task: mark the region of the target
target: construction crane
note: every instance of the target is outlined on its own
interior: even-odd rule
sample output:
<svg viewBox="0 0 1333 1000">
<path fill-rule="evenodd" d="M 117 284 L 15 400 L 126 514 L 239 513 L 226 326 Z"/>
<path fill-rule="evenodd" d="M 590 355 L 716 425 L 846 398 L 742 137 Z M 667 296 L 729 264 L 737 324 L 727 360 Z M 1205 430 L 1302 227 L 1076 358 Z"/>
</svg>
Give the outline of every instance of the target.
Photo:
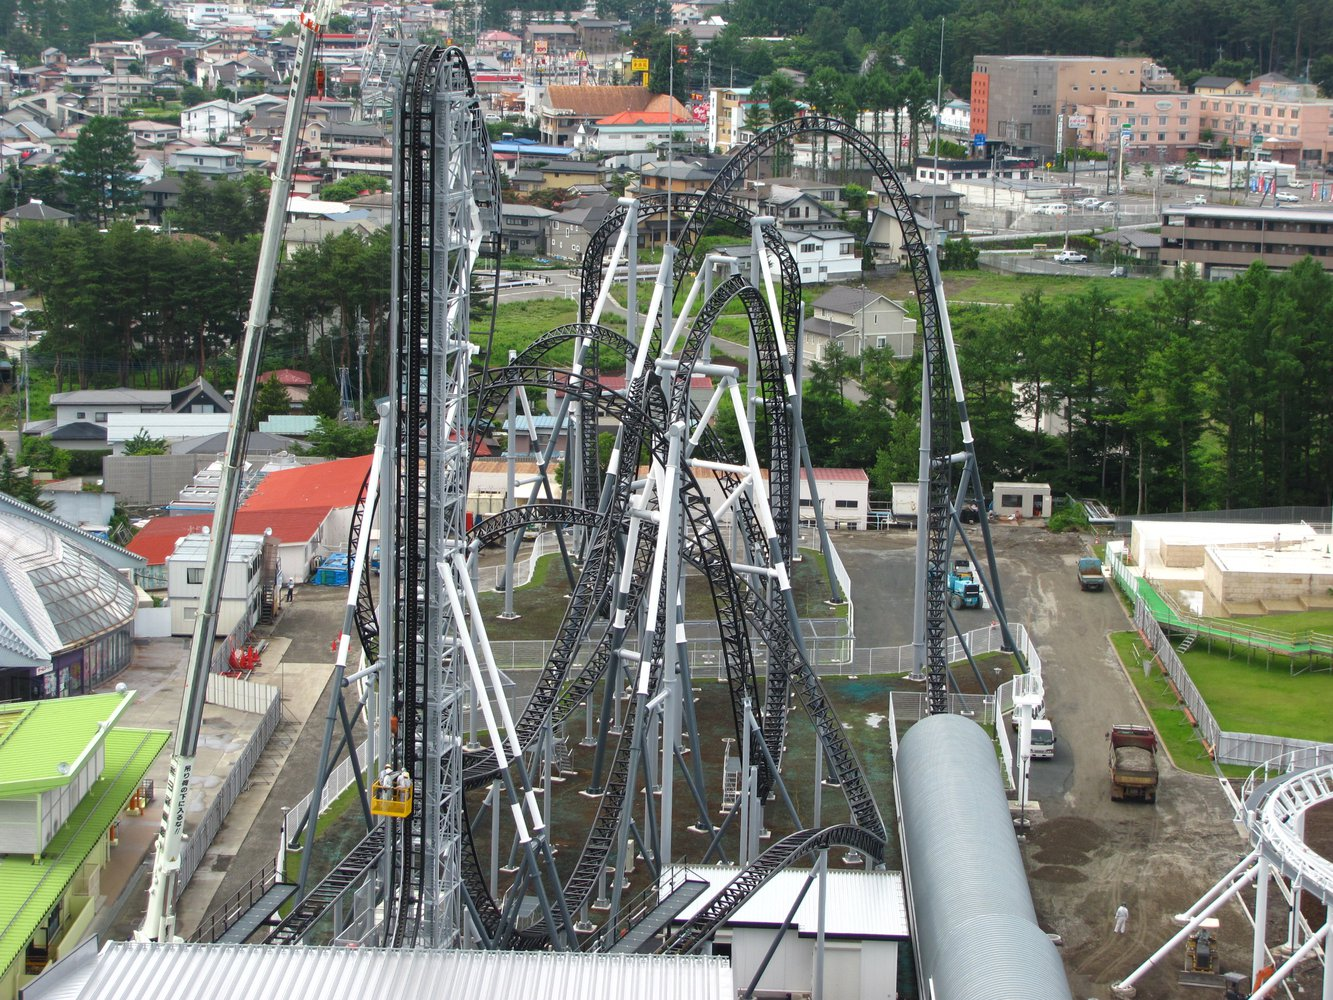
<svg viewBox="0 0 1333 1000">
<path fill-rule="evenodd" d="M 296 62 L 260 248 L 251 304 L 239 362 L 234 404 L 206 561 L 200 604 L 193 631 L 179 723 L 165 791 L 162 821 L 155 842 L 155 854 L 146 915 L 135 940 L 166 942 L 175 941 L 175 906 L 182 851 L 187 800 L 201 724 L 224 573 L 240 493 L 243 459 L 281 246 L 286 210 L 291 189 L 304 96 L 309 88 L 320 36 L 343 0 L 318 0 L 298 17 L 299 31 Z"/>
</svg>

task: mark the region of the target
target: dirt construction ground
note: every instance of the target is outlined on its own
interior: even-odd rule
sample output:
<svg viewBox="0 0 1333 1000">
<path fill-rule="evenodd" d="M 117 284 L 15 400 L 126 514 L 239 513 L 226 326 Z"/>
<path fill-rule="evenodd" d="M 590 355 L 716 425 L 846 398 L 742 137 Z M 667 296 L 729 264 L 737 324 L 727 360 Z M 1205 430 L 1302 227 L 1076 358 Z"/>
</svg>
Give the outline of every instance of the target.
<svg viewBox="0 0 1333 1000">
<path fill-rule="evenodd" d="M 1110 986 L 1127 976 L 1180 928 L 1171 921 L 1232 868 L 1248 849 L 1217 779 L 1181 772 L 1165 761 L 1157 804 L 1110 801 L 1106 734 L 1113 723 L 1147 724 L 1148 720 L 1107 639 L 1108 633 L 1131 627 L 1114 592 L 1082 592 L 1075 581 L 1075 559 L 1087 553 L 1087 537 L 1050 534 L 1036 526 L 993 525 L 1004 596 L 1011 620 L 1027 624 L 1043 660 L 1048 718 L 1052 718 L 1059 739 L 1055 759 L 1032 762 L 1032 796 L 1041 804 L 1023 848 L 1039 923 L 1059 938 L 1074 998 L 1111 997 Z M 910 640 L 910 623 L 903 616 L 866 613 L 873 607 L 911 607 L 908 592 L 915 534 L 843 532 L 836 541 L 858 591 L 856 627 L 859 645 L 889 645 Z M 1224 969 L 1248 971 L 1252 928 L 1234 903 L 1220 911 L 1220 957 Z M 1220 994 L 1179 985 L 1176 978 L 1185 958 L 1182 946 L 1138 983 L 1138 996 L 1167 1000 Z M 1113 914 L 1122 902 L 1131 913 L 1127 934 L 1113 934 Z M 986 611 L 960 611 L 960 626 L 969 629 L 990 620 Z M 1310 994 L 1318 995 L 1318 970 L 1311 970 Z M 878 596 L 866 589 L 879 583 L 885 590 Z M 969 527 L 969 536 L 979 542 L 979 529 Z"/>
</svg>

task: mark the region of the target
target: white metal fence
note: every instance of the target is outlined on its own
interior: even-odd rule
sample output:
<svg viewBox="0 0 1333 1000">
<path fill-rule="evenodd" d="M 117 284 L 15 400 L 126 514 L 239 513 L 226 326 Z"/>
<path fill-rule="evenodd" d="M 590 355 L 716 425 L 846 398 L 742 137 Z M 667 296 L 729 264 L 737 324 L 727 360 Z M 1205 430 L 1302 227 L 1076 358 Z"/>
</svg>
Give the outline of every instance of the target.
<svg viewBox="0 0 1333 1000">
<path fill-rule="evenodd" d="M 177 893 L 183 890 L 198 867 L 236 799 L 245 788 L 251 773 L 277 727 L 281 714 L 281 697 L 278 689 L 268 685 L 249 685 L 269 693 L 262 719 L 239 756 L 210 807 L 201 820 L 191 831 L 182 851 L 181 865 L 177 888 Z M 212 676 L 209 683 L 210 691 L 216 690 L 221 697 L 235 697 L 239 700 L 243 697 L 226 685 L 215 689 L 213 681 L 230 681 L 234 685 L 244 685 L 248 682 Z M 226 701 L 213 703 L 227 705 Z"/>
<path fill-rule="evenodd" d="M 325 812 L 343 792 L 354 783 L 354 774 L 350 758 L 344 757 L 329 773 L 326 778 L 317 815 Z M 313 793 L 308 793 L 289 809 L 284 819 L 283 843 L 289 843 L 289 831 L 295 831 L 305 819 L 311 803 Z M 362 770 L 363 780 L 373 781 L 379 769 L 378 761 L 366 761 L 367 742 L 363 741 L 356 749 L 356 758 Z"/>
<path fill-rule="evenodd" d="M 1275 758 L 1301 751 L 1313 751 L 1324 744 L 1317 741 L 1222 730 L 1165 633 L 1141 597 L 1135 600 L 1134 623 L 1163 667 L 1185 707 L 1193 717 L 1207 748 L 1211 749 L 1213 757 L 1218 763 L 1255 767 Z"/>
</svg>

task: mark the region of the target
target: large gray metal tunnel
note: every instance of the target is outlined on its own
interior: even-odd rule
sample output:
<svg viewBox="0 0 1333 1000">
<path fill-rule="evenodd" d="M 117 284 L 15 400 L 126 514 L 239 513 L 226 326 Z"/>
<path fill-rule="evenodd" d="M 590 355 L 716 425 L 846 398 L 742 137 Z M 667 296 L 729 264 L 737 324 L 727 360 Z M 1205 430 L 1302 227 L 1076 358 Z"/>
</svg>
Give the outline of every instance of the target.
<svg viewBox="0 0 1333 1000">
<path fill-rule="evenodd" d="M 922 1000 L 1070 1000 L 1071 994 L 1062 962 L 1053 943 L 1038 926 L 992 742 L 980 726 L 961 716 L 939 714 L 915 723 L 900 742 L 896 770 L 900 826 Z"/>
</svg>

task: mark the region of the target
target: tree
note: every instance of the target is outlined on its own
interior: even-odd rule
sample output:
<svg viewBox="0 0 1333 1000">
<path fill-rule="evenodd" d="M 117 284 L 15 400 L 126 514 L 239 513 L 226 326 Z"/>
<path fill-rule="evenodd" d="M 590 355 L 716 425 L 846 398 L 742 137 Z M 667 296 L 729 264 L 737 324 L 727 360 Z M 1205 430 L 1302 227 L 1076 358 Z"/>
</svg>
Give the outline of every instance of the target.
<svg viewBox="0 0 1333 1000">
<path fill-rule="evenodd" d="M 150 436 L 145 429 L 141 428 L 135 436 L 125 442 L 123 448 L 123 455 L 140 456 L 165 455 L 168 451 L 168 446 L 165 438 L 155 438 Z"/>
<path fill-rule="evenodd" d="M 941 267 L 945 270 L 974 270 L 978 268 L 980 251 L 965 234 L 959 239 L 947 239 L 942 248 Z"/>
<path fill-rule="evenodd" d="M 324 186 L 321 190 L 320 198 L 332 201 L 346 201 L 368 192 L 381 192 L 389 189 L 390 183 L 388 178 L 366 174 L 354 174 Z"/>
<path fill-rule="evenodd" d="M 36 436 L 25 439 L 21 449 L 19 460 L 30 468 L 51 473 L 56 479 L 68 477 L 71 458 L 68 451 L 58 448 L 46 437 Z"/>
<path fill-rule="evenodd" d="M 337 418 L 341 405 L 341 400 L 338 390 L 329 382 L 322 380 L 315 380 L 309 392 L 304 407 L 305 413 L 332 420 Z"/>
<path fill-rule="evenodd" d="M 259 423 L 276 414 L 285 414 L 290 412 L 291 399 L 287 390 L 276 377 L 270 377 L 260 385 L 253 408 L 252 430 L 257 429 Z"/>
<path fill-rule="evenodd" d="M 43 509 L 50 509 L 50 504 L 41 499 L 39 488 L 33 482 L 30 474 L 22 474 L 17 471 L 13 457 L 5 453 L 0 460 L 0 491 L 16 499 Z"/>
<path fill-rule="evenodd" d="M 133 140 L 123 120 L 106 117 L 93 117 L 83 126 L 75 142 L 62 161 L 67 192 L 77 215 L 101 226 L 138 208 L 139 182 L 130 179 L 136 163 Z"/>
<path fill-rule="evenodd" d="M 347 458 L 369 454 L 374 448 L 378 432 L 374 424 L 357 425 L 344 423 L 321 416 L 315 429 L 309 434 L 303 454 L 314 455 L 329 458 Z"/>
</svg>

